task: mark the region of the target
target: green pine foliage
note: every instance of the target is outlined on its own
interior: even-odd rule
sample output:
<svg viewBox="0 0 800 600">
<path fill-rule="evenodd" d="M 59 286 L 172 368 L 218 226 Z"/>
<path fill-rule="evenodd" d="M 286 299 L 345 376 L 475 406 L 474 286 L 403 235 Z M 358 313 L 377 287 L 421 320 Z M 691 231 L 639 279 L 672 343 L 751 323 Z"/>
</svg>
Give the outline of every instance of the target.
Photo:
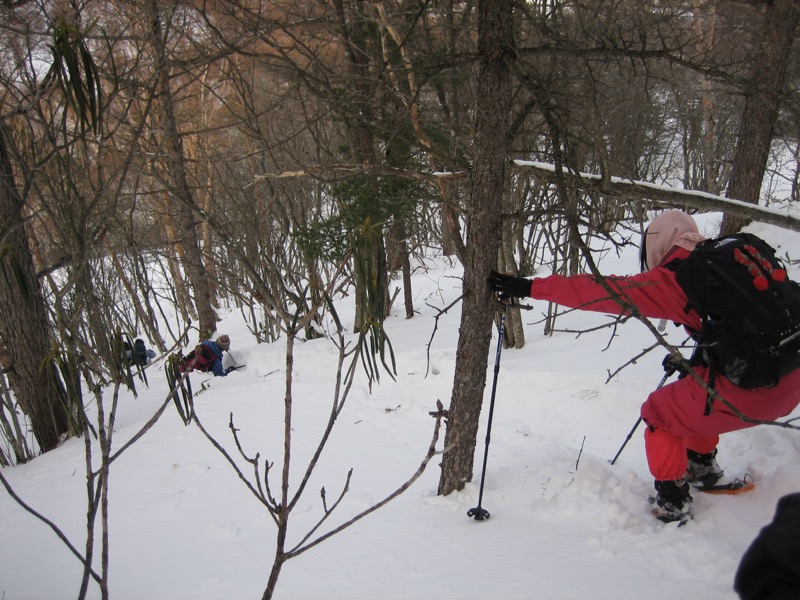
<svg viewBox="0 0 800 600">
<path fill-rule="evenodd" d="M 102 89 L 100 85 L 100 74 L 87 45 L 85 34 L 61 15 L 54 24 L 53 39 L 50 49 L 53 56 L 53 62 L 50 73 L 55 76 L 60 88 L 63 90 L 67 103 L 74 111 L 79 118 L 82 132 L 88 127 L 96 134 L 102 129 Z"/>
<path fill-rule="evenodd" d="M 351 256 L 361 316 L 359 330 L 358 353 L 370 382 L 379 381 L 381 369 L 393 376 L 396 371 L 395 360 L 390 341 L 383 328 L 383 323 L 387 313 L 387 278 L 383 229 L 394 219 L 402 217 L 413 205 L 413 200 L 420 196 L 419 184 L 411 180 L 392 176 L 366 174 L 338 184 L 331 190 L 340 208 L 338 213 L 296 232 L 297 243 L 310 255 L 320 260 L 341 261 Z"/>
<path fill-rule="evenodd" d="M 300 247 L 313 258 L 335 262 L 343 260 L 353 251 L 363 226 L 369 220 L 372 225 L 378 225 L 381 229 L 393 219 L 398 218 L 412 209 L 414 199 L 420 196 L 420 184 L 412 180 L 391 176 L 366 174 L 338 184 L 332 188 L 331 192 L 339 208 L 338 212 L 319 222 L 311 224 L 295 231 L 295 238 Z"/>
</svg>

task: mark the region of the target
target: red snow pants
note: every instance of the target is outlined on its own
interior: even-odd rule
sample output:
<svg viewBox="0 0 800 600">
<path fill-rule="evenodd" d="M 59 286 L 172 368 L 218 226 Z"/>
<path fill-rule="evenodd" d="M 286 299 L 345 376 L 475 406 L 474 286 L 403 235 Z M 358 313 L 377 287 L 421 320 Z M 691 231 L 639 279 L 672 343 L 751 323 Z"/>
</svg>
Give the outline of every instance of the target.
<svg viewBox="0 0 800 600">
<path fill-rule="evenodd" d="M 753 426 L 753 424 L 740 418 L 720 399 L 714 401 L 710 414 L 706 415 L 707 390 L 692 377 L 688 376 L 654 391 L 642 405 L 641 414 L 643 420 L 648 426 L 645 432 L 645 448 L 650 471 L 656 480 L 672 480 L 681 478 L 687 469 L 687 449 L 700 453 L 710 453 L 717 445 L 720 434 Z M 717 374 L 714 387 L 721 397 L 734 406 L 742 414 L 751 419 L 763 421 L 771 421 L 786 416 L 800 404 L 800 368 L 782 377 L 776 387 L 768 388 L 764 387 L 749 390 L 735 386 L 724 376 Z M 696 366 L 695 371 L 703 380 L 707 382 L 708 368 Z"/>
</svg>

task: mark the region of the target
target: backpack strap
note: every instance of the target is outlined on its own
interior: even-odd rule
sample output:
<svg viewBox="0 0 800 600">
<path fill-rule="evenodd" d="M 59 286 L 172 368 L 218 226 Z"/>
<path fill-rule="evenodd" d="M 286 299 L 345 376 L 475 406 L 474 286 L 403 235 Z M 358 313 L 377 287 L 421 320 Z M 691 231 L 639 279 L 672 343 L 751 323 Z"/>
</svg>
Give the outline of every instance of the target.
<svg viewBox="0 0 800 600">
<path fill-rule="evenodd" d="M 676 258 L 662 266 L 676 274 L 680 265 L 685 259 L 680 258 Z M 687 302 L 684 308 L 684 313 L 688 314 L 692 306 L 688 299 L 687 295 Z M 700 316 L 703 318 L 703 315 Z M 692 336 L 696 335 L 696 333 Z"/>
<path fill-rule="evenodd" d="M 708 378 L 708 390 L 704 412 L 704 416 L 709 416 L 711 412 L 714 399 L 712 392 L 715 388 L 716 372 L 717 374 L 713 359 L 709 365 Z"/>
<path fill-rule="evenodd" d="M 708 367 L 708 380 L 707 385 L 709 390 L 707 396 L 704 411 L 704 417 L 710 415 L 714 399 L 712 392 L 715 388 L 717 369 L 715 363 L 716 361 L 704 351 L 702 333 L 706 328 L 708 324 L 708 315 L 703 311 L 698 311 L 701 318 L 701 327 L 699 331 L 693 331 L 692 336 L 696 343 L 689 361 L 690 366 L 700 365 L 704 365 Z M 668 269 L 676 273 L 684 259 L 677 258 L 664 265 Z M 693 307 L 687 292 L 687 302 L 684 308 L 684 312 L 688 314 Z"/>
</svg>

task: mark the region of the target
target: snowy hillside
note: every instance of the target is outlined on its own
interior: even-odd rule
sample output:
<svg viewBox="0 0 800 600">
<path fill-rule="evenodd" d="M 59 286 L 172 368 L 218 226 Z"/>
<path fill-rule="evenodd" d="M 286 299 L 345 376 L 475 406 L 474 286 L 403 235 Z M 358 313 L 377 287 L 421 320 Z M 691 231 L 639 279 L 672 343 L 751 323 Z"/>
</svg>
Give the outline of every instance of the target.
<svg viewBox="0 0 800 600">
<path fill-rule="evenodd" d="M 539 320 L 546 305 L 530 301 L 536 309 L 525 313 L 527 344 L 522 350 L 505 350 L 502 355 L 483 502 L 492 517 L 479 523 L 466 515 L 477 503 L 485 428 L 479 432 L 475 480 L 461 493 L 437 497 L 438 458 L 406 493 L 363 521 L 286 564 L 275 597 L 286 600 L 365 599 L 572 599 L 615 600 L 620 598 L 732 600 L 732 583 L 740 557 L 761 528 L 771 520 L 779 497 L 800 490 L 800 432 L 765 426 L 722 436 L 718 461 L 729 474 L 751 473 L 759 484 L 755 491 L 737 496 L 695 496 L 695 519 L 683 528 L 660 523 L 650 515 L 646 497 L 653 492 L 639 428 L 615 465 L 609 463 L 638 417 L 639 405 L 661 379 L 663 351 L 654 351 L 607 382 L 608 375 L 652 343 L 646 328 L 634 321 L 619 329 L 609 347 L 610 329 L 583 335 L 560 333 L 544 338 Z M 204 600 L 261 598 L 273 560 L 275 528 L 269 515 L 195 426 L 186 427 L 171 406 L 152 430 L 113 464 L 110 481 L 110 547 L 111 597 L 115 600 Z M 460 295 L 460 272 L 441 260 L 415 272 L 415 318 L 405 321 L 399 311 L 386 323 L 398 364 L 397 382 L 384 375 L 371 394 L 361 373 L 290 526 L 290 541 L 298 542 L 321 516 L 320 488 L 325 487 L 329 502 L 338 496 L 352 467 L 350 490 L 321 533 L 341 523 L 392 492 L 415 472 L 430 443 L 436 400 L 449 405 L 459 321 L 456 308 L 441 317 L 427 357 L 436 313 Z M 246 452 L 280 464 L 283 446 L 284 344 L 255 345 L 235 312 L 225 318 L 219 330 L 232 336 L 232 357 L 248 367 L 223 379 L 193 375 L 198 417 L 232 454 L 237 454 L 228 426 L 231 414 Z M 45 600 L 75 597 L 80 586 L 81 566 L 53 533 L 2 492 L 0 496 L 0 597 L 4 600 Z M 75 438 L 57 450 L 3 473 L 23 500 L 59 525 L 79 549 L 85 538 L 84 440 Z M 296 483 L 316 445 L 331 407 L 337 351 L 329 339 L 297 343 L 294 374 L 293 469 Z M 167 388 L 161 361 L 148 368 L 150 388 L 122 398 L 116 425 L 116 448 L 134 434 L 164 400 Z M 749 229 L 797 257 L 797 234 L 756 225 Z M 559 328 L 582 329 L 607 321 L 601 314 L 573 313 L 558 321 Z M 605 273 L 624 274 L 637 270 L 635 250 L 600 264 Z M 684 340 L 683 331 L 669 325 L 669 339 Z M 345 302 L 338 311 L 346 319 L 353 313 Z M 485 426 L 489 395 L 488 385 L 482 418 Z"/>
</svg>

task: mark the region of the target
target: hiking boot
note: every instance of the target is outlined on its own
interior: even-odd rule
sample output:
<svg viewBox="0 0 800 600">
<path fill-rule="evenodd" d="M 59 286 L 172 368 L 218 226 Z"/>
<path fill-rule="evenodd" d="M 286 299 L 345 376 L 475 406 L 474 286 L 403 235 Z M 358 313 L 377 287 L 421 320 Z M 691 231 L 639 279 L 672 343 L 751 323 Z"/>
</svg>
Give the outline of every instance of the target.
<svg viewBox="0 0 800 600">
<path fill-rule="evenodd" d="M 679 521 L 683 523 L 692 518 L 691 509 L 692 498 L 689 489 L 689 484 L 683 479 L 676 480 L 655 481 L 655 487 L 657 494 L 654 500 L 655 505 L 652 510 L 653 515 L 663 522 L 668 523 Z"/>
<path fill-rule="evenodd" d="M 700 454 L 691 450 L 687 450 L 688 460 L 688 464 L 686 476 L 687 481 L 695 485 L 702 487 L 709 488 L 713 486 L 722 478 L 724 473 L 717 463 L 716 458 L 717 451 L 715 448 L 712 452 L 704 454 Z"/>
</svg>

